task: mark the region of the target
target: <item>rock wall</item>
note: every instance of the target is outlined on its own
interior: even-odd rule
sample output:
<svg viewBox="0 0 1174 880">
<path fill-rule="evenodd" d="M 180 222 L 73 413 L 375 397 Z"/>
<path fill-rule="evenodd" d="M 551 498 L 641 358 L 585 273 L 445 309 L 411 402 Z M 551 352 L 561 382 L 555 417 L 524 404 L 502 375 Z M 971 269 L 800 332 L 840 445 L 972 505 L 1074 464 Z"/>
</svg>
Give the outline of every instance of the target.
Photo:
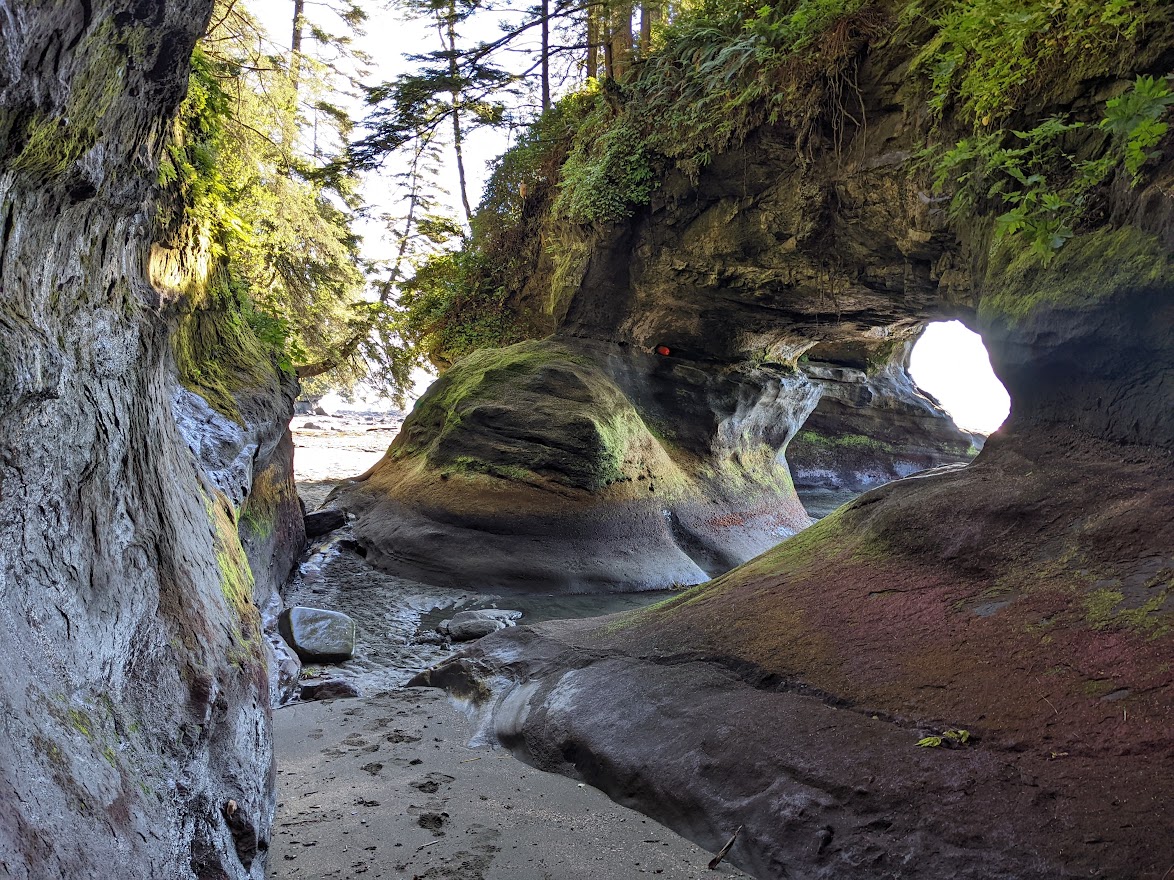
<svg viewBox="0 0 1174 880">
<path fill-rule="evenodd" d="M 170 342 L 190 292 L 204 282 L 208 262 L 197 252 L 177 256 L 154 247 L 159 156 L 172 114 L 184 93 L 191 50 L 211 11 L 211 0 L 179 4 L 70 0 L 51 4 L 5 4 L 0 11 L 0 473 L 0 650 L 6 658 L 0 732 L 0 869 L 16 878 L 109 877 L 262 878 L 273 799 L 266 664 L 252 573 L 266 590 L 285 575 L 299 525 L 289 520 L 288 417 L 293 400 L 271 365 L 257 365 L 269 379 L 240 394 L 240 421 L 223 417 L 178 384 Z M 265 520 L 249 539 L 252 570 L 237 531 Z"/>
</svg>

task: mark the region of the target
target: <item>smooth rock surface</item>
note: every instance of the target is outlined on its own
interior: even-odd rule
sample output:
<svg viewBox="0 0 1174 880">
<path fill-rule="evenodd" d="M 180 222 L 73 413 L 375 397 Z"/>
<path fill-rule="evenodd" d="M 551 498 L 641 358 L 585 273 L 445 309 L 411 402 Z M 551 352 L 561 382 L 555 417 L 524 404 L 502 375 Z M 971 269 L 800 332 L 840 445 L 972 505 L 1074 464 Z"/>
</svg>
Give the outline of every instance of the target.
<svg viewBox="0 0 1174 880">
<path fill-rule="evenodd" d="M 516 621 L 522 617 L 522 613 L 517 611 L 490 609 L 457 612 L 451 619 L 443 620 L 437 627 L 438 632 L 450 636 L 453 641 L 467 641 L 483 637 L 504 628 L 515 625 Z"/>
<path fill-rule="evenodd" d="M 339 612 L 302 606 L 294 606 L 283 611 L 278 619 L 278 629 L 284 639 L 304 662 L 334 662 L 346 660 L 353 656 L 355 643 L 355 623 L 348 615 Z"/>
</svg>

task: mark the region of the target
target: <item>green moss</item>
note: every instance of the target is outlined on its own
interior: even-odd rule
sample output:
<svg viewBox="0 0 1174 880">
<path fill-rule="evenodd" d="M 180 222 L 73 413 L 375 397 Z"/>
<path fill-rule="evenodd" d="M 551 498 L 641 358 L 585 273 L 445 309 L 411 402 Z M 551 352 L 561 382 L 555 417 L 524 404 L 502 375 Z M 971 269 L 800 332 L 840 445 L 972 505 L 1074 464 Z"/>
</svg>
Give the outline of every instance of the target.
<svg viewBox="0 0 1174 880">
<path fill-rule="evenodd" d="M 111 18 L 107 18 L 75 49 L 75 57 L 82 59 L 86 65 L 74 73 L 70 81 L 70 91 L 63 112 L 57 116 L 34 118 L 28 121 L 24 131 L 25 142 L 21 151 L 12 161 L 11 167 L 15 170 L 43 177 L 62 175 L 99 141 L 102 121 L 113 107 L 124 86 L 128 62 L 143 55 L 147 29 L 142 27 L 119 29 Z"/>
<path fill-rule="evenodd" d="M 1171 286 L 1171 259 L 1155 237 L 1130 226 L 1117 229 L 1103 229 L 1072 239 L 1046 268 L 1028 251 L 1006 245 L 995 251 L 983 285 L 985 291 L 979 307 L 979 320 L 988 321 L 996 319 L 1019 321 L 1041 307 L 1086 308 L 1125 291 Z"/>
<path fill-rule="evenodd" d="M 462 360 L 438 379 L 417 402 L 412 413 L 413 420 L 423 425 L 438 426 L 440 434 L 460 423 L 460 403 L 474 399 L 489 396 L 496 390 L 508 385 L 522 375 L 558 361 L 581 362 L 578 358 L 548 344 L 538 341 L 530 341 L 502 348 L 483 349 L 474 353 Z M 420 452 L 420 446 L 412 442 L 408 435 L 403 435 L 405 442 L 397 445 L 397 452 Z"/>
<path fill-rule="evenodd" d="M 388 453 L 393 460 L 444 474 L 483 475 L 520 482 L 553 481 L 572 488 L 596 491 L 612 484 L 631 481 L 640 473 L 652 479 L 660 493 L 673 490 L 685 478 L 653 436 L 648 426 L 609 377 L 583 357 L 549 340 L 520 343 L 503 349 L 482 350 L 457 363 L 437 381 L 419 401 Z M 503 432 L 485 431 L 480 419 L 502 419 Z"/>
<path fill-rule="evenodd" d="M 605 418 L 592 420 L 602 444 L 599 456 L 599 481 L 601 485 L 623 478 L 625 462 L 629 459 L 633 447 L 641 438 L 649 436 L 648 428 L 632 407 L 625 406 L 607 413 Z"/>
<path fill-rule="evenodd" d="M 1116 689 L 1116 684 L 1110 679 L 1095 679 L 1085 681 L 1081 687 L 1085 695 L 1092 697 L 1100 697 Z"/>
<path fill-rule="evenodd" d="M 276 519 L 279 508 L 292 499 L 293 488 L 276 466 L 271 466 L 254 477 L 248 498 L 239 518 L 239 530 L 247 533 L 255 539 L 267 539 L 272 535 L 276 526 Z"/>
<path fill-rule="evenodd" d="M 532 472 L 517 466 L 488 462 L 468 456 L 457 456 L 440 469 L 443 474 L 480 474 L 507 480 L 524 482 L 534 479 Z"/>
<path fill-rule="evenodd" d="M 899 451 L 890 444 L 864 435 L 854 434 L 845 434 L 830 436 L 808 431 L 801 431 L 793 438 L 792 443 L 809 444 L 815 447 L 822 447 L 830 450 L 836 448 L 881 451 L 895 454 Z"/>
<path fill-rule="evenodd" d="M 172 346 L 180 382 L 189 390 L 201 395 L 213 409 L 243 425 L 243 418 L 234 397 L 235 392 L 268 386 L 278 371 L 271 350 L 257 338 L 234 299 L 223 291 L 208 294 L 205 305 L 182 317 L 172 337 Z"/>
<path fill-rule="evenodd" d="M 94 739 L 94 725 L 87 713 L 76 708 L 69 708 L 66 713 L 69 722 L 72 727 L 88 739 Z"/>
<path fill-rule="evenodd" d="M 237 526 L 230 513 L 231 509 L 226 498 L 220 496 L 218 500 L 206 499 L 205 507 L 212 531 L 215 558 L 219 569 L 221 592 L 238 617 L 239 628 L 233 634 L 235 643 L 229 653 L 244 651 L 255 661 L 261 658 L 260 633 L 260 616 L 255 603 L 255 580 L 239 538 Z"/>
<path fill-rule="evenodd" d="M 1168 583 L 1155 595 L 1139 607 L 1129 608 L 1120 607 L 1126 598 L 1122 592 L 1106 588 L 1095 590 L 1084 599 L 1085 621 L 1095 629 L 1123 628 L 1145 633 L 1154 639 L 1170 631 L 1170 613 L 1161 613 L 1174 587 Z"/>
</svg>

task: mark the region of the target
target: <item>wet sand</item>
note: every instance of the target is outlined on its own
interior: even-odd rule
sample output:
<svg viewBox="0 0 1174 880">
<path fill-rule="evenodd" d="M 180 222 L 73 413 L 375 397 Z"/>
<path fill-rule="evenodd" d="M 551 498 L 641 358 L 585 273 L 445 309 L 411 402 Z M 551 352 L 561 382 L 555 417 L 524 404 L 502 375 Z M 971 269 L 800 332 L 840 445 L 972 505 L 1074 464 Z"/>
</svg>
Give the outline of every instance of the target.
<svg viewBox="0 0 1174 880">
<path fill-rule="evenodd" d="M 528 767 L 501 749 L 467 746 L 476 729 L 442 692 L 426 689 L 385 691 L 364 699 L 293 705 L 276 711 L 279 802 L 268 876 L 282 880 L 316 880 L 320 878 L 417 878 L 421 880 L 617 880 L 646 875 L 675 880 L 700 880 L 707 877 L 748 877 L 725 862 L 714 873 L 706 869 L 711 855 L 640 814 L 617 805 L 596 789 Z"/>
</svg>

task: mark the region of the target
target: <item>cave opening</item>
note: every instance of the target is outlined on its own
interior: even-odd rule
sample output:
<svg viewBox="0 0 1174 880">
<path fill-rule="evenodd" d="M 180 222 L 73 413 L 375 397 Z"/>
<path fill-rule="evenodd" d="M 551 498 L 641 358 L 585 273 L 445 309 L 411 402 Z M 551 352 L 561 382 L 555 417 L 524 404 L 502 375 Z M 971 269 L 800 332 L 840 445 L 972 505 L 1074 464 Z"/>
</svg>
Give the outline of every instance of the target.
<svg viewBox="0 0 1174 880">
<path fill-rule="evenodd" d="M 785 451 L 798 496 L 809 514 L 817 520 L 867 490 L 933 467 L 966 465 L 1009 414 L 1009 395 L 994 372 L 981 337 L 959 321 L 931 322 L 889 350 L 880 368 L 844 362 L 842 352 L 826 347 L 811 350 L 817 357 L 803 367 L 810 380 L 819 387 L 821 398 Z"/>
<path fill-rule="evenodd" d="M 908 371 L 918 387 L 934 397 L 961 430 L 988 436 L 1000 427 L 1010 412 L 1010 399 L 1008 393 L 993 371 L 988 353 L 980 335 L 966 327 L 960 320 L 933 322 L 927 325 L 912 348 L 909 359 Z"/>
</svg>

